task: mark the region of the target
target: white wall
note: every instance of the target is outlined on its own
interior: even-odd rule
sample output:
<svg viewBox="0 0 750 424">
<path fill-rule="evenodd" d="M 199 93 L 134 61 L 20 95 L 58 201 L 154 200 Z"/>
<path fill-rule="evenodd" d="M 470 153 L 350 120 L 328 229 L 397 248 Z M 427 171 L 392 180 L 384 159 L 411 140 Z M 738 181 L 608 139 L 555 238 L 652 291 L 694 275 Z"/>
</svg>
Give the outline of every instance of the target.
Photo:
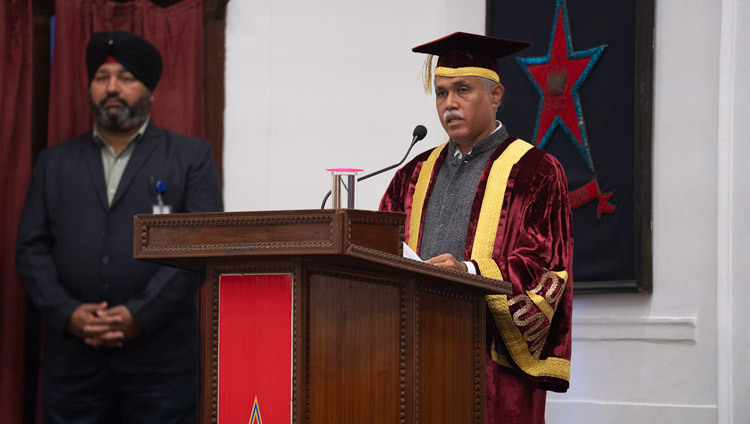
<svg viewBox="0 0 750 424">
<path fill-rule="evenodd" d="M 228 210 L 309 209 L 319 208 L 323 197 L 331 187 L 331 177 L 325 168 L 352 167 L 371 172 L 397 162 L 406 153 L 414 126 L 421 123 L 428 128 L 428 136 L 416 146 L 414 154 L 447 140 L 436 116 L 433 98 L 424 94 L 419 77 L 425 56 L 411 53 L 412 47 L 456 30 L 479 32 L 484 30 L 484 3 L 480 0 L 464 1 L 465 7 L 449 12 L 446 1 L 411 1 L 387 0 L 364 2 L 340 0 L 306 1 L 253 0 L 229 2 L 227 17 L 227 53 L 224 169 L 226 206 Z M 393 171 L 360 183 L 359 209 L 377 209 L 380 198 L 392 176 Z"/>
<path fill-rule="evenodd" d="M 750 33 L 741 23 L 750 18 L 750 0 L 658 0 L 656 4 L 653 167 L 653 203 L 654 293 L 575 296 L 574 309 L 574 342 L 571 391 L 548 396 L 548 423 L 716 423 L 743 423 L 750 412 L 747 354 L 750 343 L 750 313 L 745 305 L 750 289 L 741 279 L 749 264 L 750 228 L 744 212 L 750 205 L 750 196 L 742 184 L 750 175 L 742 160 L 750 155 L 747 139 L 750 113 L 750 55 L 743 47 Z M 429 136 L 415 147 L 415 153 L 440 143 L 446 138 L 435 115 L 433 97 L 423 95 L 419 75 L 424 56 L 411 53 L 409 48 L 457 30 L 483 33 L 485 1 L 473 0 L 461 2 L 384 0 L 379 2 L 238 0 L 229 2 L 227 25 L 227 50 L 224 170 L 227 210 L 316 209 L 330 185 L 329 167 L 362 167 L 368 172 L 393 163 L 402 157 L 415 124 L 426 124 Z M 374 209 L 393 172 L 360 183 L 359 208 Z"/>
</svg>

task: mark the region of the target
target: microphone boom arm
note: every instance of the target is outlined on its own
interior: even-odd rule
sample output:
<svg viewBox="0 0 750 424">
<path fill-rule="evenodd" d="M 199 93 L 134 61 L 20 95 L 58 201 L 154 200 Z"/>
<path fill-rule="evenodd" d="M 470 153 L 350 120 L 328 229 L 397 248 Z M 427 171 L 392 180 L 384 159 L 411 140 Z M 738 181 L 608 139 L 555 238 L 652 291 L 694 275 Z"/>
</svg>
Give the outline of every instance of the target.
<svg viewBox="0 0 750 424">
<path fill-rule="evenodd" d="M 397 163 L 390 166 L 382 169 L 363 176 L 357 179 L 358 182 L 380 174 L 386 171 L 390 170 L 399 166 L 405 161 L 414 145 L 416 144 L 418 140 L 414 140 L 410 145 L 406 153 L 402 159 Z"/>
<path fill-rule="evenodd" d="M 416 143 L 424 137 L 426 133 L 426 129 L 421 133 L 417 134 L 417 128 L 414 133 L 412 141 L 406 153 L 402 159 L 397 163 L 390 166 L 371 173 L 358 178 L 357 182 L 361 181 L 380 174 L 384 172 L 392 169 L 401 165 L 405 161 L 413 147 Z M 320 209 L 325 209 L 326 203 L 332 192 L 330 189 L 325 196 L 322 202 Z"/>
</svg>

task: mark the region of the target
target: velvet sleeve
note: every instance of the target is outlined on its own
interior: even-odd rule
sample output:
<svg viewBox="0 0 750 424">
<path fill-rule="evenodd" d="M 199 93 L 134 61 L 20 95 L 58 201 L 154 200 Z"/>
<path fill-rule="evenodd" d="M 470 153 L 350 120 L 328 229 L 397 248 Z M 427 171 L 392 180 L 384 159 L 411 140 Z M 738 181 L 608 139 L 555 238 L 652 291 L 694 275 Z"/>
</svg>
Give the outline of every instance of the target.
<svg viewBox="0 0 750 424">
<path fill-rule="evenodd" d="M 546 303 L 554 311 L 559 304 L 560 296 L 570 271 L 569 267 L 572 263 L 572 217 L 567 194 L 567 184 L 562 167 L 556 162 L 543 164 L 541 171 L 536 177 L 521 211 L 519 211 L 521 218 L 519 231 L 515 244 L 506 257 L 499 255 L 496 260 L 503 273 L 514 286 L 514 294 L 531 292 L 546 299 Z M 560 280 L 557 286 L 547 280 Z M 521 188 L 516 186 L 514 194 Z"/>
<path fill-rule="evenodd" d="M 572 301 L 572 216 L 567 194 L 567 182 L 561 165 L 549 155 L 544 155 L 530 175 L 523 171 L 519 172 L 506 199 L 510 203 L 504 231 L 499 235 L 493 257 L 503 279 L 511 283 L 513 292 L 506 297 L 493 297 L 488 302 L 498 329 L 510 356 L 518 367 L 539 381 L 544 388 L 560 391 L 567 389 L 569 374 L 570 346 L 570 325 Z"/>
</svg>

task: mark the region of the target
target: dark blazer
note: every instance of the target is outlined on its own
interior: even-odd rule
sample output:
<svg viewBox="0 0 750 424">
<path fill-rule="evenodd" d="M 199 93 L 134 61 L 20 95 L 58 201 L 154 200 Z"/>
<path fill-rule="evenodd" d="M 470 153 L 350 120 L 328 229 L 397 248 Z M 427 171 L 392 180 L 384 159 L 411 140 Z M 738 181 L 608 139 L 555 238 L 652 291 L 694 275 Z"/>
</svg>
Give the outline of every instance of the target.
<svg viewBox="0 0 750 424">
<path fill-rule="evenodd" d="M 133 259 L 133 215 L 151 212 L 156 200 L 155 181 L 163 180 L 167 187 L 163 197 L 174 213 L 185 212 L 221 211 L 223 207 L 220 183 L 208 142 L 161 129 L 150 123 L 142 137 L 138 140 L 118 187 L 111 206 L 107 205 L 106 191 L 100 148 L 89 132 L 43 151 L 34 167 L 18 233 L 16 264 L 32 300 L 49 323 L 44 362 L 46 371 L 59 375 L 73 375 L 89 372 L 105 366 L 128 372 L 181 372 L 195 369 L 197 363 L 198 323 L 196 296 L 201 280 L 196 274 Z M 142 335 L 118 349 L 94 349 L 65 330 L 66 323 L 73 311 L 82 303 L 94 303 L 106 300 L 110 306 L 125 304 L 145 331 Z"/>
</svg>

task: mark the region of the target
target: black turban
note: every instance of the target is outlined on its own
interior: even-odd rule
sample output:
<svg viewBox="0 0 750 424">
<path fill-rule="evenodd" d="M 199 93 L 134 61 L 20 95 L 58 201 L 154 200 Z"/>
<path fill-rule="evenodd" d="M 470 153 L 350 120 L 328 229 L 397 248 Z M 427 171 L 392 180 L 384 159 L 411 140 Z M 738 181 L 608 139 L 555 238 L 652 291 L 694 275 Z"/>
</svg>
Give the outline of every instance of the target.
<svg viewBox="0 0 750 424">
<path fill-rule="evenodd" d="M 87 46 L 86 55 L 89 83 L 93 80 L 95 74 L 108 56 L 112 57 L 152 92 L 159 81 L 162 71 L 162 59 L 158 50 L 149 42 L 143 38 L 127 31 L 106 31 L 93 33 Z"/>
</svg>

